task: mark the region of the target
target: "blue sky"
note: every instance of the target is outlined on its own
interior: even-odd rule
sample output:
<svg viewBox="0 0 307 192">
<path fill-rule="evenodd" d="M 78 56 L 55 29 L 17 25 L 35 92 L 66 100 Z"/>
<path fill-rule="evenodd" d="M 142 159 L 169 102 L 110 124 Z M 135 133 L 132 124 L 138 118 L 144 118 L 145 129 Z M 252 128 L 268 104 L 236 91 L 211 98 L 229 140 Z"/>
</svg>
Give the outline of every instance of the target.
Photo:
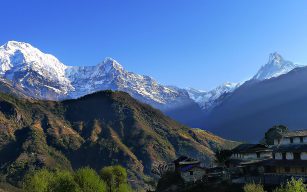
<svg viewBox="0 0 307 192">
<path fill-rule="evenodd" d="M 0 0 L 0 43 L 4 44 L 7 40 L 14 40 L 28 42 L 45 52 L 51 53 L 67 65 L 95 65 L 108 56 L 118 60 L 127 70 L 152 76 L 161 83 L 183 87 L 192 87 L 207 90 L 227 81 L 236 82 L 244 80 L 253 75 L 267 61 L 269 52 L 279 51 L 285 58 L 302 64 L 307 63 L 307 1 L 301 0 L 208 0 L 94 0 L 87 1 L 83 0 Z"/>
</svg>

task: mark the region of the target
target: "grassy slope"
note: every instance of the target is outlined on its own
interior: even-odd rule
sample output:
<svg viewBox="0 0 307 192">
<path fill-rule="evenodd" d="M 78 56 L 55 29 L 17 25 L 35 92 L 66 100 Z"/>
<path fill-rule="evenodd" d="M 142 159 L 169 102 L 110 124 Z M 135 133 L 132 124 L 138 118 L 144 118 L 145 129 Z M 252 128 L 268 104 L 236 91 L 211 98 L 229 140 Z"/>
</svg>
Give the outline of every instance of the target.
<svg viewBox="0 0 307 192">
<path fill-rule="evenodd" d="M 180 124 L 167 117 L 157 110 L 145 104 L 140 103 L 125 93 L 119 92 L 104 91 L 88 95 L 76 100 L 69 100 L 61 102 L 24 100 L 0 93 L 0 156 L 5 158 L 0 158 L 0 173 L 11 183 L 20 185 L 23 175 L 30 170 L 41 167 L 68 169 L 77 168 L 83 166 L 90 166 L 98 170 L 103 166 L 115 164 L 121 164 L 128 168 L 132 183 L 136 185 L 142 185 L 149 180 L 152 163 L 170 161 L 180 155 L 188 155 L 202 160 L 209 163 L 214 154 L 213 149 L 233 147 L 236 143 L 225 140 L 199 129 L 191 129 Z"/>
</svg>

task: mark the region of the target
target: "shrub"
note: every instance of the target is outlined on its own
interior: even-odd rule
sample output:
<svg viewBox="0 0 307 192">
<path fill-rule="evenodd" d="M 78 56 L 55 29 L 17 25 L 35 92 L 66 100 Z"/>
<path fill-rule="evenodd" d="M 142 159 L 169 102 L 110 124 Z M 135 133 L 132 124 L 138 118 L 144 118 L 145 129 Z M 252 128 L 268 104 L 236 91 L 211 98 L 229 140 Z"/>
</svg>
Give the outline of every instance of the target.
<svg viewBox="0 0 307 192">
<path fill-rule="evenodd" d="M 65 171 L 59 171 L 54 174 L 55 175 L 54 178 L 50 184 L 50 192 L 81 192 L 80 188 L 76 182 L 75 181 L 73 176 L 71 172 Z"/>
<path fill-rule="evenodd" d="M 57 171 L 53 172 L 45 169 L 35 171 L 25 177 L 24 184 L 24 190 L 27 192 L 107 192 L 105 191 L 114 192 L 132 192 L 133 190 L 127 182 L 127 174 L 126 169 L 120 166 L 110 166 L 102 169 L 100 173 L 101 177 L 97 174 L 95 170 L 87 167 L 78 169 L 75 173 L 68 171 Z"/>
<path fill-rule="evenodd" d="M 47 170 L 45 169 L 41 169 L 43 170 L 36 171 L 27 175 L 25 178 L 24 185 L 24 190 L 27 192 L 49 192 L 50 190 L 50 184 L 54 179 L 54 175 Z"/>
<path fill-rule="evenodd" d="M 265 192 L 263 186 L 264 185 L 252 183 L 248 183 L 250 184 L 246 184 L 244 187 L 243 186 L 244 192 Z"/>
<path fill-rule="evenodd" d="M 96 171 L 90 168 L 82 168 L 78 170 L 77 170 L 74 176 L 76 182 L 79 186 L 80 187 L 82 192 L 102 192 L 106 191 L 106 184 L 100 178 Z"/>
<path fill-rule="evenodd" d="M 118 192 L 133 192 L 133 190 L 130 185 L 126 184 L 121 184 L 119 187 Z"/>
<path fill-rule="evenodd" d="M 120 166 L 109 166 L 104 168 L 100 171 L 100 175 L 102 179 L 106 182 L 107 186 L 107 190 L 108 192 L 119 191 L 121 187 L 122 188 L 130 187 L 129 186 L 127 183 L 127 174 L 126 169 Z"/>
<path fill-rule="evenodd" d="M 275 189 L 274 192 L 307 192 L 307 188 L 306 184 L 304 184 L 302 179 L 297 180 L 293 178 L 291 180 L 287 182 L 287 184 Z"/>
</svg>

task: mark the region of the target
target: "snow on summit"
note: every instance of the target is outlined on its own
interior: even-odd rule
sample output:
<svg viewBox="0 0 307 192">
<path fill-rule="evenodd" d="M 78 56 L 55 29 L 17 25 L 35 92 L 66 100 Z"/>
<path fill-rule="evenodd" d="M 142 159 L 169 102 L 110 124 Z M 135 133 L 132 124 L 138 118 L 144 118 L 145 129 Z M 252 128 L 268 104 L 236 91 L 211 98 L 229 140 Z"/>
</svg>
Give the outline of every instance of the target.
<svg viewBox="0 0 307 192">
<path fill-rule="evenodd" d="M 42 99 L 46 99 L 57 100 L 69 98 L 76 98 L 94 92 L 102 90 L 118 90 L 127 92 L 136 99 L 149 104 L 160 109 L 168 109 L 178 105 L 184 105 L 195 101 L 202 109 L 206 110 L 211 108 L 218 104 L 221 96 L 232 92 L 240 86 L 240 83 L 226 83 L 210 91 L 201 91 L 193 89 L 183 89 L 173 86 L 165 86 L 160 84 L 155 80 L 148 76 L 126 71 L 122 65 L 114 59 L 109 57 L 105 58 L 101 63 L 93 66 L 68 66 L 59 61 L 54 55 L 44 53 L 38 49 L 27 43 L 14 41 L 10 41 L 0 47 L 0 77 L 9 80 L 12 84 L 25 89 L 31 97 Z M 290 71 L 299 66 L 291 62 L 284 60 L 280 54 L 272 52 L 266 65 L 264 65 L 252 79 L 262 80 L 272 78 Z"/>
<path fill-rule="evenodd" d="M 160 84 L 150 77 L 141 75 L 126 71 L 117 61 L 109 57 L 105 58 L 102 62 L 94 66 L 67 66 L 60 62 L 57 58 L 52 55 L 43 53 L 38 49 L 27 43 L 14 41 L 11 41 L 0 47 L 0 76 L 12 81 L 13 84 L 18 84 L 31 91 L 31 96 L 41 99 L 52 99 L 75 98 L 97 91 L 109 89 L 112 90 L 119 90 L 127 92 L 136 98 L 144 102 L 154 105 L 162 105 L 178 101 L 189 100 L 188 94 L 184 90 L 178 89 L 171 89 Z"/>
<path fill-rule="evenodd" d="M 253 79 L 260 80 L 270 79 L 270 78 L 279 76 L 287 73 L 295 68 L 299 67 L 300 66 L 284 59 L 279 53 L 275 52 L 270 54 L 268 62 L 263 66 L 260 69 L 257 73 L 253 78 Z"/>
<path fill-rule="evenodd" d="M 12 81 L 20 83 L 22 87 L 30 88 L 30 89 L 36 86 L 43 90 L 51 89 L 58 94 L 66 94 L 73 89 L 69 81 L 65 76 L 65 71 L 67 67 L 62 63 L 58 59 L 52 55 L 43 53 L 43 52 L 27 43 L 14 41 L 9 41 L 4 45 L 0 47 L 0 73 L 3 77 Z M 33 80 L 39 78 L 44 79 L 41 82 Z M 41 91 L 34 91 L 39 95 L 41 95 L 37 93 Z"/>
</svg>

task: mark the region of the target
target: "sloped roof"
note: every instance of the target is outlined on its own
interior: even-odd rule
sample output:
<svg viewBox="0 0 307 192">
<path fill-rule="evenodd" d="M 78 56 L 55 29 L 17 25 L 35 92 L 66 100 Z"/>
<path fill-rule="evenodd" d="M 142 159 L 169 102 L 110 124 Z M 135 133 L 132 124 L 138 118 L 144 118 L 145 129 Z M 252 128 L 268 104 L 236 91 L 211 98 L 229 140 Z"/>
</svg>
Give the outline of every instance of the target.
<svg viewBox="0 0 307 192">
<path fill-rule="evenodd" d="M 269 159 L 257 159 L 253 160 L 248 160 L 241 163 L 239 164 L 243 166 L 246 165 L 251 165 L 262 164 L 262 163 L 267 161 Z"/>
<path fill-rule="evenodd" d="M 307 130 L 294 130 L 296 131 L 291 131 L 283 133 L 282 136 L 285 137 L 296 137 L 307 136 Z"/>
<path fill-rule="evenodd" d="M 269 149 L 266 145 L 260 144 L 242 144 L 238 146 L 231 151 L 234 153 L 246 153 L 250 152 L 267 151 L 271 151 L 271 149 Z"/>
<path fill-rule="evenodd" d="M 274 152 L 307 152 L 307 144 L 289 144 L 285 145 L 273 146 L 272 149 Z"/>
<path fill-rule="evenodd" d="M 206 168 L 195 165 L 188 165 L 181 167 L 179 170 L 182 172 L 191 171 L 189 170 L 196 169 L 201 169 L 205 171 L 206 169 Z"/>
<path fill-rule="evenodd" d="M 250 148 L 256 145 L 254 144 L 241 144 L 239 145 L 232 150 L 233 153 L 237 153 L 245 151 Z"/>
<path fill-rule="evenodd" d="M 184 156 L 180 156 L 179 158 L 173 161 L 173 163 L 183 165 L 194 164 L 198 164 L 201 162 L 197 160 L 189 157 Z"/>
</svg>

